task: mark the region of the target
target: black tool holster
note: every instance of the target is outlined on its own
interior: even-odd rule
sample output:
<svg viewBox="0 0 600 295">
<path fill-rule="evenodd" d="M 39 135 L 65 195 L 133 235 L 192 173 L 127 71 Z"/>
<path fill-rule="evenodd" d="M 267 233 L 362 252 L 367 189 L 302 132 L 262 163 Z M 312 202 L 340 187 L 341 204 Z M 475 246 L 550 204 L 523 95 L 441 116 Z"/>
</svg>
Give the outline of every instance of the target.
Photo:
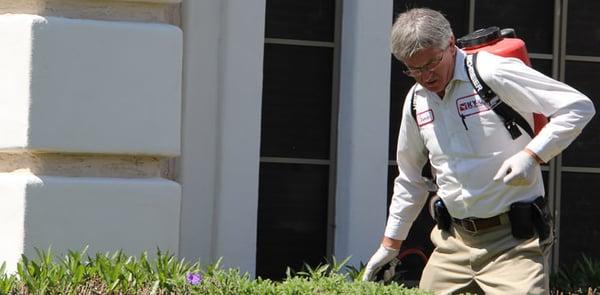
<svg viewBox="0 0 600 295">
<path fill-rule="evenodd" d="M 540 241 L 544 241 L 551 236 L 552 226 L 552 219 L 551 214 L 545 201 L 544 197 L 540 196 L 531 202 L 516 202 L 510 205 L 509 218 L 511 224 L 511 228 L 513 236 L 518 239 L 528 239 L 534 237 L 535 233 L 537 233 Z"/>
<path fill-rule="evenodd" d="M 438 199 L 434 201 L 433 206 L 433 215 L 439 229 L 444 231 L 449 232 L 451 226 L 452 220 L 452 218 L 449 213 L 445 205 L 441 199 Z"/>
</svg>

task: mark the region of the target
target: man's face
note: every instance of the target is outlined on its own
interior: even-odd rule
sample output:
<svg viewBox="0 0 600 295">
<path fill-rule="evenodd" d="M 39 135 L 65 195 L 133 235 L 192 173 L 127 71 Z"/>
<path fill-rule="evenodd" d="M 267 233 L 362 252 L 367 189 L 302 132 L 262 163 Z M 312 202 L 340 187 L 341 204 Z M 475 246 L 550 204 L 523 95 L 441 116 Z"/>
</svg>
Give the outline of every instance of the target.
<svg viewBox="0 0 600 295">
<path fill-rule="evenodd" d="M 404 61 L 406 68 L 405 74 L 406 74 L 414 78 L 417 82 L 430 91 L 437 93 L 442 93 L 453 76 L 455 62 L 454 57 L 457 49 L 453 46 L 453 40 L 450 40 L 448 45 L 445 49 L 433 48 L 427 48 L 417 51 L 417 53 Z"/>
</svg>

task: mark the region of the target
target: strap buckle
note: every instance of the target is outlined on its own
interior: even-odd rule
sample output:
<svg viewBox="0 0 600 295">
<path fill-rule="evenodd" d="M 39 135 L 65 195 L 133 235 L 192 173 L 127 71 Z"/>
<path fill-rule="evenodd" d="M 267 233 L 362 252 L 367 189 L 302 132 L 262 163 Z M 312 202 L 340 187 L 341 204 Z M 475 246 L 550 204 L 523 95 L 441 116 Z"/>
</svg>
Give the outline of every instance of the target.
<svg viewBox="0 0 600 295">
<path fill-rule="evenodd" d="M 518 127 L 516 121 L 515 123 L 514 119 L 511 119 L 507 121 L 506 120 L 505 125 L 506 129 L 508 130 L 513 140 L 516 139 L 522 135 L 522 134 Z"/>
</svg>

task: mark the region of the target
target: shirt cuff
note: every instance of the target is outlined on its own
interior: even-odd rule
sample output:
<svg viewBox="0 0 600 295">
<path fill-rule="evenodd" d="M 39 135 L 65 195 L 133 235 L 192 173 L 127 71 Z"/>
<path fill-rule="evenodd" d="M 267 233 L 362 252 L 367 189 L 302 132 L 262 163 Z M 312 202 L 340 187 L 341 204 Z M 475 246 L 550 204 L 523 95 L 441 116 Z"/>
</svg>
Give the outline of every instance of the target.
<svg viewBox="0 0 600 295">
<path fill-rule="evenodd" d="M 406 240 L 407 237 L 410 229 L 410 225 L 404 224 L 392 225 L 389 221 L 386 227 L 384 235 L 389 238 L 391 238 L 397 240 Z"/>
<path fill-rule="evenodd" d="M 544 136 L 543 131 L 527 144 L 526 148 L 536 154 L 544 163 L 548 163 L 554 156 L 560 152 L 553 149 L 554 145 L 550 141 L 549 136 Z"/>
</svg>

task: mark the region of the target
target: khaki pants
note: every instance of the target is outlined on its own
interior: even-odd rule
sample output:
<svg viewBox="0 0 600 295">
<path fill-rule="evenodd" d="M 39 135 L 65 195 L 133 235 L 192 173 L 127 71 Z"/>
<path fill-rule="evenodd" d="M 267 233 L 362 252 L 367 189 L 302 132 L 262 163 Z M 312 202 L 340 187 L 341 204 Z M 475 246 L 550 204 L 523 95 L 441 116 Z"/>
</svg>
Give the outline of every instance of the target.
<svg viewBox="0 0 600 295">
<path fill-rule="evenodd" d="M 548 254 L 554 237 L 549 238 L 540 246 L 538 237 L 526 240 L 515 239 L 511 234 L 510 223 L 506 220 L 502 225 L 476 234 L 472 234 L 459 227 L 451 226 L 450 233 L 439 230 L 436 225 L 431 233 L 431 239 L 435 247 L 423 272 L 419 287 L 440 294 L 459 294 L 468 292 L 478 294 L 549 294 L 548 263 Z"/>
</svg>

